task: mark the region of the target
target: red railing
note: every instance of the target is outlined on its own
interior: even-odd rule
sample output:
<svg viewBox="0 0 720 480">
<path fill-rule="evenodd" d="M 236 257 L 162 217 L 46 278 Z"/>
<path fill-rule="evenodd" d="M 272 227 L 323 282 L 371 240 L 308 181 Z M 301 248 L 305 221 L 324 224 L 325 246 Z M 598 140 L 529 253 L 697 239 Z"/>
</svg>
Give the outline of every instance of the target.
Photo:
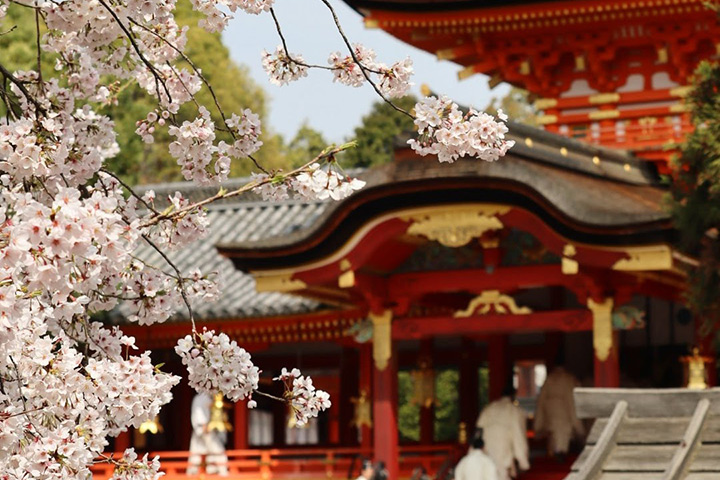
<svg viewBox="0 0 720 480">
<path fill-rule="evenodd" d="M 353 473 L 357 477 L 359 469 L 359 457 L 371 458 L 373 453 L 371 449 L 354 448 L 299 448 L 297 449 L 269 449 L 231 450 L 227 451 L 229 476 L 224 478 L 244 480 L 295 479 L 347 479 L 351 466 L 355 467 Z M 414 468 L 422 466 L 429 472 L 437 472 L 450 457 L 459 457 L 458 447 L 452 445 L 435 445 L 431 446 L 400 446 L 400 469 L 402 477 L 409 477 Z M 157 455 L 161 458 L 161 470 L 167 474 L 162 479 L 169 480 L 177 478 L 203 478 L 209 476 L 205 474 L 189 477 L 186 474 L 189 452 L 185 451 L 150 452 L 150 457 Z M 93 480 L 105 480 L 111 476 L 113 467 L 106 464 L 98 464 L 93 469 Z"/>
</svg>

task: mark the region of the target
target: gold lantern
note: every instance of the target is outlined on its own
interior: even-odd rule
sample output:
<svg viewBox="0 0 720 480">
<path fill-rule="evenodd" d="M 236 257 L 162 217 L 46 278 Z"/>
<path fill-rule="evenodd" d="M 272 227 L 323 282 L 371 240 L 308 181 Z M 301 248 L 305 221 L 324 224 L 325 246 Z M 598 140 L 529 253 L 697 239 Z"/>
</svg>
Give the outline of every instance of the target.
<svg viewBox="0 0 720 480">
<path fill-rule="evenodd" d="M 365 426 L 371 429 L 373 424 L 372 420 L 371 403 L 368 399 L 367 391 L 362 390 L 359 397 L 355 397 L 351 398 L 351 401 L 354 405 L 354 411 L 353 418 L 351 422 L 351 425 L 359 429 Z"/>
<path fill-rule="evenodd" d="M 214 431 L 223 432 L 232 431 L 232 426 L 229 422 L 227 413 L 225 409 L 225 403 L 223 399 L 223 395 L 220 393 L 216 393 L 214 398 L 210 413 L 210 420 L 207 426 L 208 431 Z"/>
<path fill-rule="evenodd" d="M 137 431 L 141 434 L 149 433 L 154 434 L 163 433 L 163 428 L 159 420 L 159 416 L 155 416 L 153 419 L 142 422 Z"/>
<path fill-rule="evenodd" d="M 436 403 L 435 394 L 435 378 L 432 366 L 431 359 L 427 357 L 422 357 L 419 361 L 419 369 L 411 371 L 411 375 L 413 382 L 413 394 L 411 402 L 425 408 L 429 408 Z"/>
<path fill-rule="evenodd" d="M 680 360 L 685 366 L 686 387 L 689 389 L 695 389 L 699 390 L 708 388 L 707 379 L 707 374 L 705 364 L 713 360 L 709 357 L 701 355 L 698 347 L 693 347 L 691 351 L 691 355 L 681 357 Z"/>
</svg>

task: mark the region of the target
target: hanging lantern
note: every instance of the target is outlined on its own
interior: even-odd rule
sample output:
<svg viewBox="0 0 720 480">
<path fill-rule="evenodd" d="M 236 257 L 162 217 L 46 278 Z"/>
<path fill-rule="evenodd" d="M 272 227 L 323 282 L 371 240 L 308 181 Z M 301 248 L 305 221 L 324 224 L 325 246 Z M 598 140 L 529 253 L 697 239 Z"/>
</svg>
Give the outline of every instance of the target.
<svg viewBox="0 0 720 480">
<path fill-rule="evenodd" d="M 159 420 L 159 416 L 155 416 L 153 419 L 144 421 L 139 427 L 137 431 L 141 434 L 149 433 L 154 434 L 163 433 L 163 428 Z"/>
<path fill-rule="evenodd" d="M 680 357 L 680 361 L 684 364 L 685 370 L 686 388 L 700 390 L 708 388 L 705 364 L 713 360 L 706 356 L 700 355 L 698 347 L 693 347 L 691 355 Z"/>
<path fill-rule="evenodd" d="M 225 405 L 222 393 L 216 393 L 214 398 L 210 413 L 210 420 L 207 426 L 208 431 L 214 431 L 223 432 L 232 431 L 232 426 L 229 422 L 227 413 L 225 409 Z"/>
<path fill-rule="evenodd" d="M 351 401 L 354 405 L 354 413 L 351 425 L 359 429 L 365 426 L 371 429 L 373 424 L 371 410 L 371 403 L 368 399 L 367 392 L 362 390 L 359 397 L 355 397 L 351 398 Z"/>
<path fill-rule="evenodd" d="M 413 382 L 413 394 L 411 402 L 424 408 L 429 408 L 436 403 L 435 392 L 435 379 L 434 372 L 432 368 L 431 359 L 427 357 L 422 357 L 419 361 L 419 369 L 411 371 L 411 375 Z"/>
</svg>

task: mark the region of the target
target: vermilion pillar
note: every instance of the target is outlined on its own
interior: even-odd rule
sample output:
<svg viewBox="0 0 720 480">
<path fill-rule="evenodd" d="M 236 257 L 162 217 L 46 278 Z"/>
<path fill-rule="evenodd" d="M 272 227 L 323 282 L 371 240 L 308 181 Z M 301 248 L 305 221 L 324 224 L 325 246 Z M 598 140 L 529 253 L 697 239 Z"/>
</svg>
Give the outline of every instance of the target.
<svg viewBox="0 0 720 480">
<path fill-rule="evenodd" d="M 373 380 L 374 459 L 385 463 L 390 479 L 399 479 L 398 431 L 397 426 L 397 357 L 392 344 L 391 330 L 392 314 L 389 309 L 381 313 L 373 313 L 368 316 L 373 324 L 373 361 L 374 365 Z"/>
<path fill-rule="evenodd" d="M 602 361 L 598 359 L 596 354 L 594 358 L 594 379 L 595 387 L 616 388 L 620 386 L 619 375 L 619 360 L 618 337 L 618 332 L 613 332 L 613 343 L 608 356 L 606 360 Z"/>
<path fill-rule="evenodd" d="M 505 387 L 510 379 L 511 367 L 508 354 L 508 339 L 507 335 L 491 335 L 488 341 L 489 390 L 489 397 L 490 401 L 500 398 Z"/>
<path fill-rule="evenodd" d="M 396 358 L 394 354 L 384 369 L 375 368 L 374 375 L 373 410 L 374 434 L 374 461 L 384 461 L 391 479 L 399 479 L 399 462 L 397 418 L 397 365 Z"/>
<path fill-rule="evenodd" d="M 131 446 L 131 435 L 129 431 L 126 431 L 121 433 L 115 438 L 114 449 L 117 452 L 122 452 Z"/>
<path fill-rule="evenodd" d="M 337 404 L 339 408 L 339 438 L 340 444 L 347 446 L 356 444 L 358 437 L 353 425 L 353 420 L 354 408 L 353 399 L 359 398 L 359 364 L 357 351 L 353 348 L 344 348 L 342 352 L 342 356 L 340 368 L 340 395 Z"/>
<path fill-rule="evenodd" d="M 233 429 L 234 449 L 248 449 L 248 413 L 247 400 L 243 400 L 235 403 L 233 415 L 234 415 Z"/>
</svg>

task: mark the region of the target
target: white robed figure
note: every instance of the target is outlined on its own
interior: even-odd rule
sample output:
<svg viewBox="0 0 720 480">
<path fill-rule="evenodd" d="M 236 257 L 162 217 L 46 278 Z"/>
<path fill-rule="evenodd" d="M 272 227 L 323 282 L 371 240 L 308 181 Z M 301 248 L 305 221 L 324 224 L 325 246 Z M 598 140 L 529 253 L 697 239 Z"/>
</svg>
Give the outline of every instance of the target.
<svg viewBox="0 0 720 480">
<path fill-rule="evenodd" d="M 227 458 L 225 451 L 225 445 L 228 432 L 209 427 L 218 420 L 213 418 L 213 412 L 215 399 L 207 393 L 202 392 L 195 395 L 191 407 L 191 416 L 192 434 L 190 444 L 189 464 L 186 475 L 197 475 L 202 461 L 202 457 L 205 456 L 205 472 L 211 474 L 228 475 Z M 220 416 L 222 416 L 222 398 L 220 398 Z"/>
<path fill-rule="evenodd" d="M 534 424 L 535 433 L 549 435 L 549 447 L 552 453 L 562 458 L 568 452 L 571 439 L 575 436 L 584 436 L 584 428 L 576 414 L 573 393 L 573 389 L 580 386 L 577 378 L 561 366 L 554 368 L 545 381 L 537 401 Z"/>
<path fill-rule="evenodd" d="M 498 480 L 497 468 L 492 460 L 483 450 L 484 446 L 484 442 L 481 436 L 473 438 L 472 447 L 464 457 L 460 461 L 455 469 L 455 476 L 454 480 Z"/>
<path fill-rule="evenodd" d="M 529 448 L 527 440 L 526 427 L 527 416 L 523 409 L 516 405 L 513 398 L 514 393 L 513 389 L 506 389 L 503 397 L 488 404 L 481 413 L 477 421 L 477 428 L 482 430 L 485 450 L 496 466 L 499 480 L 508 480 L 517 476 L 516 462 L 520 470 L 529 470 Z"/>
</svg>

